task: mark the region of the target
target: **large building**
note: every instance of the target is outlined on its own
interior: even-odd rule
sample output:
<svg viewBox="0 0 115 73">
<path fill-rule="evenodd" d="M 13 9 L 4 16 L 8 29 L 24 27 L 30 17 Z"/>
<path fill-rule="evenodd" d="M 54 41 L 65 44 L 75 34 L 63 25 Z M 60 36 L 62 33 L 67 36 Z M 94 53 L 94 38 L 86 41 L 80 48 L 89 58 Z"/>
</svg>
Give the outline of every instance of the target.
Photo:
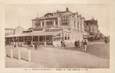
<svg viewBox="0 0 115 73">
<path fill-rule="evenodd" d="M 55 36 L 60 35 L 58 39 L 62 39 L 63 40 L 68 41 L 72 41 L 72 42 L 76 40 L 81 40 L 79 41 L 83 40 L 83 33 L 85 32 L 84 29 L 84 24 L 85 18 L 82 16 L 80 16 L 82 15 L 77 13 L 79 12 L 72 13 L 74 12 L 71 12 L 67 7 L 65 11 L 61 11 L 57 10 L 56 12 L 52 13 L 46 13 L 44 16 L 40 17 L 36 17 L 36 18 L 32 20 L 32 26 L 33 32 L 37 31 L 35 32 L 41 31 L 39 32 L 46 33 L 48 35 L 47 33 L 49 32 L 51 33 L 52 31 L 52 35 L 57 33 L 57 35 Z M 54 37 L 52 38 L 56 38 L 56 39 L 58 38 Z"/>
<path fill-rule="evenodd" d="M 65 11 L 61 11 L 57 10 L 56 12 L 51 13 L 47 13 L 43 16 L 41 17 L 37 17 L 33 19 L 32 20 L 32 28 L 29 28 L 28 31 L 24 31 L 24 33 L 22 34 L 10 36 L 11 37 L 16 37 L 19 42 L 28 42 L 32 43 L 33 42 L 37 42 L 37 44 L 51 45 L 54 44 L 52 45 L 56 45 L 58 44 L 59 46 L 60 41 L 64 40 L 65 41 L 71 43 L 73 43 L 69 45 L 73 46 L 75 41 L 79 41 L 77 40 L 81 41 L 83 40 L 83 36 L 85 31 L 84 30 L 84 23 L 85 19 L 82 15 L 77 12 L 73 13 L 74 12 L 71 12 L 67 7 Z M 23 39 L 25 41 L 19 41 Z M 8 38 L 10 37 L 8 36 L 7 36 Z"/>
<path fill-rule="evenodd" d="M 78 12 L 75 13 L 71 12 L 67 7 L 65 11 L 61 11 L 57 10 L 56 12 L 52 13 L 46 13 L 44 16 L 40 17 L 36 17 L 36 18 L 32 20 L 32 28 L 35 30 L 46 29 L 49 28 L 47 29 L 52 28 L 59 28 L 70 29 L 74 29 L 79 31 L 82 32 L 84 31 L 84 20 L 86 19 L 79 14 L 78 13 Z"/>
</svg>

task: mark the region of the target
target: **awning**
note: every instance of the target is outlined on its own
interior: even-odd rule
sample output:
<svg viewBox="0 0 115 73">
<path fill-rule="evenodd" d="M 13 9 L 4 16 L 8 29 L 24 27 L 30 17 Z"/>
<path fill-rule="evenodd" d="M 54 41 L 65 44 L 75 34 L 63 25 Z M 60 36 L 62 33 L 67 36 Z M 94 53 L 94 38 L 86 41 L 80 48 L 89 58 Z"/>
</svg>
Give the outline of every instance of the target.
<svg viewBox="0 0 115 73">
<path fill-rule="evenodd" d="M 34 32 L 24 33 L 20 34 L 8 35 L 4 37 L 16 37 L 29 36 L 40 36 L 53 35 L 54 36 L 62 32 L 57 31 L 59 32 L 49 32 L 37 31 L 32 31 Z"/>
<path fill-rule="evenodd" d="M 30 33 L 32 34 L 30 35 L 34 36 L 38 36 L 41 35 L 39 36 L 50 35 L 56 35 L 62 32 L 43 32 L 35 31 Z"/>
<path fill-rule="evenodd" d="M 30 33 L 21 33 L 23 34 L 18 34 L 10 35 L 4 36 L 7 37 L 17 37 L 26 36 L 30 36 Z"/>
</svg>

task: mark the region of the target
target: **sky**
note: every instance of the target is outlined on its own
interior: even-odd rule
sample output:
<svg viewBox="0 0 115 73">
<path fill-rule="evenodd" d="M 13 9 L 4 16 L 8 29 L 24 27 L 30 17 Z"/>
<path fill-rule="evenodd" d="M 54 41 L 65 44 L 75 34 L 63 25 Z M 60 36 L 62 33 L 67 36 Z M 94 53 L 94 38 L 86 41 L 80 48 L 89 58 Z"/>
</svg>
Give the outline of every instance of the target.
<svg viewBox="0 0 115 73">
<path fill-rule="evenodd" d="M 18 4 L 14 5 L 16 4 L 11 4 L 10 6 L 10 4 L 6 6 L 5 11 L 5 27 L 8 28 L 14 28 L 18 26 L 21 26 L 27 29 L 28 28 L 32 26 L 32 19 L 34 19 L 34 18 L 43 16 L 45 13 L 52 12 L 56 12 L 58 10 L 63 11 L 67 8 L 65 7 L 68 7 L 70 11 L 74 12 L 78 12 L 78 14 L 81 14 L 84 18 L 85 16 L 86 21 L 88 19 L 94 18 L 98 20 L 99 29 L 103 34 L 108 35 L 109 35 L 110 23 L 110 12 L 109 8 L 110 10 L 109 6 L 102 4 Z"/>
</svg>

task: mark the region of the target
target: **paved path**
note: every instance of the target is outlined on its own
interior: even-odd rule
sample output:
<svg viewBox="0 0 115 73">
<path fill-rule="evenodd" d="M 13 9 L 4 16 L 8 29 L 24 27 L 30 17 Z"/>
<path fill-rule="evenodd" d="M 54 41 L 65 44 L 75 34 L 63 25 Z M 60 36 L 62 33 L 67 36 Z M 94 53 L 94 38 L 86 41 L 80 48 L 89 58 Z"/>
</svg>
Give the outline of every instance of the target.
<svg viewBox="0 0 115 73">
<path fill-rule="evenodd" d="M 32 52 L 32 62 L 27 62 L 23 60 L 20 60 L 20 61 L 16 59 L 14 59 L 6 58 L 6 67 L 22 67 L 26 68 L 24 67 L 40 68 L 45 68 L 43 67 L 48 68 L 101 68 L 105 67 L 103 68 L 109 67 L 109 59 L 107 58 L 100 57 L 100 55 L 98 56 L 97 57 L 98 51 L 97 52 L 94 48 L 94 45 L 91 51 L 91 47 L 93 46 L 90 46 L 88 51 L 87 53 L 77 50 L 77 47 L 76 50 L 70 50 L 70 49 L 68 50 L 60 48 L 49 47 L 45 48 L 39 48 L 36 50 L 33 49 Z M 100 48 L 95 46 L 95 48 L 96 48 L 100 49 Z M 104 47 L 101 47 L 101 49 L 105 49 Z M 94 53 L 95 51 L 96 53 L 95 55 Z M 92 52 L 93 51 L 93 54 Z"/>
</svg>

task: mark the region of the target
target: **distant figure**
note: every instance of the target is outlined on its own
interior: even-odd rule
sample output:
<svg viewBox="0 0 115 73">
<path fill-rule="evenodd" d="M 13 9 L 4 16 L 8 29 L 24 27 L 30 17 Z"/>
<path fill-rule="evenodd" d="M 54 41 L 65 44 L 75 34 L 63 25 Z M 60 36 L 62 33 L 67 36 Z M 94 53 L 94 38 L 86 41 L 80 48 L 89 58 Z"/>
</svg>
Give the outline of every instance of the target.
<svg viewBox="0 0 115 73">
<path fill-rule="evenodd" d="M 65 43 L 62 39 L 61 44 L 62 45 L 60 46 L 65 47 Z"/>
<path fill-rule="evenodd" d="M 37 42 L 33 42 L 33 45 L 36 50 L 37 50 Z"/>
<path fill-rule="evenodd" d="M 14 47 L 16 47 L 16 42 L 14 42 Z"/>
<path fill-rule="evenodd" d="M 37 42 L 35 42 L 35 48 L 37 51 Z"/>
<path fill-rule="evenodd" d="M 79 41 L 75 41 L 75 46 L 78 47 L 79 47 L 79 43 L 81 43 Z"/>
<path fill-rule="evenodd" d="M 83 42 L 84 50 L 86 53 L 87 49 L 87 39 L 84 39 Z"/>
</svg>

